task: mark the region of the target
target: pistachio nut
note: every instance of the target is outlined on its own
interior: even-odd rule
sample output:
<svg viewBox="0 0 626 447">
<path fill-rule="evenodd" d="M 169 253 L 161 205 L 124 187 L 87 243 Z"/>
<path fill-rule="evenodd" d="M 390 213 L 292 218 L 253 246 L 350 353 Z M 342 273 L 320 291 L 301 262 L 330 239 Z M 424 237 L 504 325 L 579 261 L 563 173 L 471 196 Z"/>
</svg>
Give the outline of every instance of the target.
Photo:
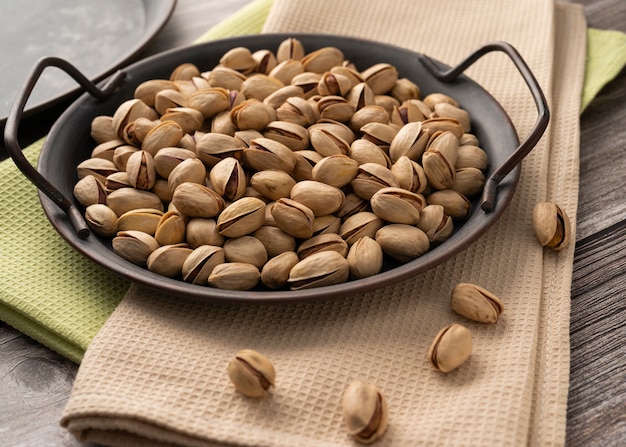
<svg viewBox="0 0 626 447">
<path fill-rule="evenodd" d="M 452 218 L 446 214 L 443 206 L 439 205 L 428 205 L 421 210 L 420 220 L 417 224 L 418 228 L 425 232 L 428 238 L 431 243 L 439 243 L 448 239 L 454 230 Z"/>
<path fill-rule="evenodd" d="M 274 385 L 276 375 L 274 367 L 270 361 L 262 354 L 256 351 L 249 349 L 245 349 L 238 352 L 228 365 L 227 372 L 230 379 L 237 390 L 243 394 L 250 397 L 259 397 L 266 396 L 270 387 Z"/>
<path fill-rule="evenodd" d="M 414 226 L 403 224 L 389 224 L 379 229 L 375 235 L 375 239 L 380 245 L 385 253 L 394 259 L 402 263 L 405 263 L 417 258 L 428 251 L 430 247 L 430 242 L 427 235 L 421 230 Z"/>
<path fill-rule="evenodd" d="M 244 262 L 249 263 L 261 269 L 268 259 L 268 254 L 266 248 L 260 240 L 253 236 L 249 235 L 236 237 L 226 240 L 223 247 L 226 262 Z"/>
<path fill-rule="evenodd" d="M 210 119 L 210 129 L 206 129 L 211 133 L 218 134 L 222 134 L 230 136 L 234 136 L 238 129 L 233 122 L 231 118 L 231 113 L 230 109 L 225 111 L 219 112 Z"/>
<path fill-rule="evenodd" d="M 107 197 L 106 204 L 119 216 L 132 209 L 145 208 L 151 208 L 159 210 L 163 210 L 163 204 L 159 198 L 152 192 L 125 187 L 111 192 Z"/>
<path fill-rule="evenodd" d="M 345 154 L 349 153 L 350 147 L 350 143 L 340 135 L 333 132 L 333 129 L 323 128 L 309 128 L 310 142 L 312 147 L 323 156 L 327 156 Z"/>
<path fill-rule="evenodd" d="M 372 89 L 368 84 L 364 82 L 360 82 L 351 89 L 346 98 L 347 100 L 352 106 L 355 111 L 357 111 L 364 107 L 372 105 L 376 105 L 376 98 L 377 96 Z"/>
<path fill-rule="evenodd" d="M 205 184 L 206 181 L 207 171 L 205 166 L 201 160 L 197 158 L 191 157 L 182 161 L 173 168 L 168 177 L 168 187 L 172 193 L 176 190 L 179 185 L 183 183 L 188 183 Z"/>
<path fill-rule="evenodd" d="M 250 73 L 255 70 L 257 63 L 249 49 L 244 47 L 235 47 L 223 54 L 219 61 L 222 66 L 235 70 L 244 74 Z"/>
<path fill-rule="evenodd" d="M 137 86 L 134 92 L 134 97 L 141 100 L 149 106 L 153 107 L 155 102 L 155 97 L 158 92 L 169 89 L 173 90 L 177 90 L 175 83 L 169 80 L 159 79 L 152 79 L 141 83 Z"/>
<path fill-rule="evenodd" d="M 431 141 L 426 151 L 423 155 L 422 164 L 425 174 L 429 182 L 434 188 L 441 189 L 450 188 L 454 182 L 455 174 L 455 165 L 457 156 L 458 144 L 457 138 L 450 132 L 442 132 Z"/>
<path fill-rule="evenodd" d="M 272 201 L 278 200 L 279 198 L 288 197 L 292 189 L 296 184 L 296 180 L 284 171 L 273 169 L 264 170 L 254 173 L 250 179 L 250 185 L 264 197 Z"/>
<path fill-rule="evenodd" d="M 451 189 L 467 197 L 471 197 L 477 195 L 483 190 L 485 183 L 485 176 L 481 170 L 471 167 L 456 169 L 454 181 L 450 189 Z"/>
<path fill-rule="evenodd" d="M 106 201 L 107 193 L 105 189 L 105 185 L 93 175 L 87 175 L 76 183 L 73 189 L 73 193 L 79 203 L 85 207 L 99 203 L 104 204 Z"/>
<path fill-rule="evenodd" d="M 263 225 L 253 233 L 253 236 L 260 241 L 265 247 L 267 254 L 270 258 L 274 257 L 286 251 L 295 251 L 296 247 L 296 241 L 294 237 L 288 234 L 276 226 L 268 225 Z"/>
<path fill-rule="evenodd" d="M 393 65 L 386 63 L 379 63 L 373 65 L 360 73 L 365 81 L 376 95 L 385 94 L 389 92 L 396 84 L 398 80 L 398 74 L 397 70 Z"/>
<path fill-rule="evenodd" d="M 331 95 L 328 96 L 324 96 L 317 101 L 317 105 L 321 120 L 322 119 L 330 119 L 342 122 L 348 122 L 352 117 L 354 113 L 354 108 L 346 99 L 341 96 Z"/>
<path fill-rule="evenodd" d="M 176 243 L 178 244 L 160 246 L 149 255 L 146 261 L 147 269 L 160 275 L 173 278 L 181 275 L 183 265 L 188 256 L 192 253 L 192 249 L 185 243 Z"/>
<path fill-rule="evenodd" d="M 294 123 L 278 121 L 272 121 L 264 128 L 263 136 L 282 143 L 293 151 L 304 150 L 309 147 L 309 141 L 307 129 L 300 125 Z"/>
<path fill-rule="evenodd" d="M 186 103 L 186 99 L 180 91 L 171 89 L 167 89 L 161 91 L 156 94 L 154 107 L 161 116 L 165 114 L 168 109 L 179 107 L 184 107 Z"/>
<path fill-rule="evenodd" d="M 391 160 L 384 150 L 372 142 L 361 138 L 355 140 L 350 144 L 349 156 L 360 165 L 367 163 L 375 163 L 388 168 L 391 166 Z"/>
<path fill-rule="evenodd" d="M 350 275 L 353 278 L 363 278 L 377 274 L 382 270 L 383 262 L 383 252 L 381 246 L 375 240 L 365 235 L 352 244 L 346 257 L 349 265 Z"/>
<path fill-rule="evenodd" d="M 389 114 L 382 106 L 376 105 L 366 105 L 353 113 L 349 120 L 349 126 L 354 131 L 358 131 L 369 122 L 377 122 L 383 124 L 388 124 L 390 120 Z"/>
<path fill-rule="evenodd" d="M 162 116 L 160 120 L 164 122 L 169 121 L 178 123 L 183 132 L 183 136 L 187 134 L 191 134 L 201 128 L 204 122 L 204 115 L 198 110 L 187 107 L 176 107 L 172 108 L 168 108 Z"/>
<path fill-rule="evenodd" d="M 90 127 L 90 135 L 94 140 L 98 144 L 106 142 L 111 140 L 118 139 L 119 137 L 113 127 L 113 117 L 101 115 L 102 116 L 96 116 L 92 121 Z"/>
<path fill-rule="evenodd" d="M 356 176 L 358 172 L 359 163 L 347 155 L 339 154 L 329 156 L 325 157 L 318 161 L 312 170 L 312 176 L 315 181 L 324 183 L 334 187 L 340 188 L 350 183 Z"/>
<path fill-rule="evenodd" d="M 386 430 L 388 423 L 388 412 L 386 399 L 379 388 L 374 384 L 359 380 L 350 383 L 346 388 L 342 396 L 342 411 L 347 431 L 351 435 L 359 442 L 369 444 L 373 442 L 382 436 Z"/>
<path fill-rule="evenodd" d="M 182 127 L 176 121 L 164 121 L 154 127 L 147 133 L 142 142 L 141 148 L 153 156 L 161 149 L 167 147 L 174 147 L 178 145 L 184 135 Z"/>
<path fill-rule="evenodd" d="M 221 246 L 225 243 L 225 237 L 218 233 L 216 219 L 195 217 L 188 220 L 186 228 L 186 242 L 193 248 L 197 248 L 202 245 Z"/>
<path fill-rule="evenodd" d="M 370 203 L 372 210 L 378 217 L 387 222 L 401 224 L 415 225 L 419 222 L 421 211 L 426 205 L 426 201 L 423 196 L 401 188 L 393 187 L 380 188 L 371 198 Z"/>
<path fill-rule="evenodd" d="M 304 55 L 301 60 L 304 66 L 305 71 L 310 72 L 319 73 L 321 74 L 333 68 L 333 67 L 341 65 L 344 59 L 344 55 L 342 51 L 335 47 L 329 47 L 324 47 Z"/>
<path fill-rule="evenodd" d="M 439 205 L 443 206 L 446 214 L 456 220 L 462 220 L 468 218 L 471 212 L 471 203 L 464 195 L 456 191 L 449 189 L 445 189 L 440 191 L 436 191 L 428 195 L 427 199 L 428 205 Z"/>
<path fill-rule="evenodd" d="M 189 158 L 197 158 L 196 153 L 186 149 L 177 147 L 167 147 L 158 151 L 158 153 L 153 157 L 154 161 L 154 167 L 158 175 L 165 179 L 167 179 L 174 168 L 183 161 Z"/>
<path fill-rule="evenodd" d="M 153 121 L 159 118 L 158 113 L 151 107 L 139 99 L 133 98 L 123 102 L 118 106 L 113 115 L 111 124 L 114 131 L 118 136 L 118 137 L 123 139 L 122 132 L 127 124 L 134 121 L 138 118 L 142 117 Z"/>
<path fill-rule="evenodd" d="M 328 233 L 339 233 L 340 228 L 341 224 L 341 219 L 335 215 L 328 215 L 324 216 L 316 217 L 313 224 L 313 236 Z"/>
<path fill-rule="evenodd" d="M 261 280 L 262 284 L 270 289 L 280 289 L 286 286 L 288 281 L 290 271 L 299 261 L 298 255 L 293 251 L 286 251 L 271 258 L 263 267 L 261 271 Z"/>
<path fill-rule="evenodd" d="M 504 308 L 503 304 L 499 298 L 489 291 L 477 285 L 469 283 L 459 283 L 452 290 L 450 303 L 453 310 L 458 314 L 477 322 L 486 323 L 496 323 Z"/>
<path fill-rule="evenodd" d="M 128 211 L 120 216 L 117 222 L 117 231 L 135 230 L 144 232 L 154 236 L 159 222 L 164 213 L 160 210 L 147 208 L 142 209 L 136 209 Z"/>
<path fill-rule="evenodd" d="M 210 245 L 200 245 L 193 250 L 186 258 L 182 266 L 182 272 L 183 280 L 190 283 L 204 285 L 208 284 L 208 278 L 215 267 L 225 262 L 224 250 L 222 247 Z"/>
<path fill-rule="evenodd" d="M 323 251 L 335 251 L 344 257 L 346 257 L 348 252 L 348 245 L 344 239 L 339 234 L 333 233 L 326 233 L 314 236 L 313 236 L 300 244 L 296 252 L 301 260 L 315 253 Z"/>
<path fill-rule="evenodd" d="M 558 205 L 552 202 L 541 202 L 534 207 L 532 220 L 535 236 L 542 246 L 547 246 L 557 251 L 567 247 L 570 241 L 572 232 L 570 220 L 565 211 Z"/>
<path fill-rule="evenodd" d="M 235 201 L 241 198 L 245 195 L 247 186 L 246 174 L 240 162 L 235 157 L 228 157 L 219 161 L 209 172 L 209 179 L 212 188 L 227 201 Z"/>
<path fill-rule="evenodd" d="M 128 145 L 125 141 L 118 139 L 113 139 L 99 144 L 92 150 L 91 154 L 91 158 L 103 158 L 114 162 L 114 154 L 116 149 L 121 146 Z"/>
<path fill-rule="evenodd" d="M 196 141 L 196 153 L 198 158 L 209 167 L 215 166 L 220 160 L 231 156 L 240 159 L 245 146 L 241 140 L 229 135 L 209 132 L 203 135 Z M 255 135 L 258 133 L 253 131 Z"/>
<path fill-rule="evenodd" d="M 443 93 L 435 92 L 436 93 L 431 93 L 426 96 L 423 101 L 432 111 L 437 103 L 447 103 L 457 107 L 459 106 L 458 102 L 451 97 Z"/>
<path fill-rule="evenodd" d="M 357 175 L 350 183 L 355 194 L 364 199 L 367 200 L 371 199 L 375 192 L 384 187 L 398 187 L 399 184 L 394 174 L 390 169 L 375 163 L 366 163 L 359 166 Z"/>
<path fill-rule="evenodd" d="M 293 152 L 294 157 L 296 161 L 294 169 L 292 173 L 293 178 L 297 181 L 308 180 L 312 180 L 312 170 L 316 163 L 320 161 L 324 156 L 313 150 L 302 150 Z"/>
<path fill-rule="evenodd" d="M 276 110 L 277 120 L 284 121 L 291 122 L 306 127 L 310 126 L 318 120 L 319 114 L 317 110 L 306 99 L 295 96 L 286 99 L 284 103 L 279 106 Z"/>
<path fill-rule="evenodd" d="M 319 216 L 328 215 L 333 213 L 340 209 L 344 202 L 345 196 L 343 192 L 338 188 L 325 183 L 313 180 L 305 180 L 295 184 L 291 190 L 290 195 L 291 199 L 309 208 L 315 216 Z"/>
<path fill-rule="evenodd" d="M 370 122 L 360 128 L 360 132 L 363 134 L 362 138 L 370 141 L 379 146 L 388 152 L 392 141 L 400 130 L 395 125 L 391 124 L 385 124 L 377 122 Z"/>
<path fill-rule="evenodd" d="M 431 133 L 431 135 L 438 131 L 445 132 L 451 132 L 457 139 L 461 138 L 464 133 L 463 128 L 459 121 L 454 118 L 446 117 L 435 117 L 424 120 L 422 123 L 423 128 Z"/>
<path fill-rule="evenodd" d="M 408 100 L 415 99 L 419 99 L 421 95 L 421 91 L 418 85 L 412 81 L 407 78 L 399 78 L 396 82 L 390 91 L 389 94 L 395 98 L 401 103 Z"/>
<path fill-rule="evenodd" d="M 161 178 L 157 178 L 153 187 L 150 191 L 151 192 L 158 196 L 160 200 L 164 203 L 171 203 L 172 193 L 169 188 L 167 180 Z"/>
<path fill-rule="evenodd" d="M 442 117 L 453 118 L 457 120 L 460 124 L 465 134 L 471 130 L 471 123 L 470 116 L 468 112 L 455 105 L 444 102 L 441 102 L 434 105 L 433 109 L 433 113 L 430 117 Z"/>
<path fill-rule="evenodd" d="M 339 233 L 344 240 L 350 245 L 354 244 L 359 239 L 366 236 L 373 238 L 375 237 L 377 231 L 384 226 L 384 221 L 373 213 L 368 211 L 360 211 L 346 218 L 342 224 Z"/>
<path fill-rule="evenodd" d="M 446 373 L 453 371 L 460 366 L 471 356 L 472 350 L 472 341 L 471 332 L 465 327 L 459 324 L 450 324 L 440 330 L 433 340 L 428 352 L 428 359 L 433 367 L 437 370 Z"/>
<path fill-rule="evenodd" d="M 315 217 L 313 212 L 310 208 L 303 204 L 294 200 L 287 198 L 280 198 L 275 202 L 271 208 L 271 214 L 276 225 L 282 230 L 296 238 L 303 239 L 309 239 L 312 235 L 313 229 L 313 225 Z"/>
<path fill-rule="evenodd" d="M 108 194 L 116 190 L 124 188 L 133 188 L 129 181 L 127 173 L 124 171 L 120 171 L 111 174 L 106 178 L 105 185 L 105 189 Z"/>
<path fill-rule="evenodd" d="M 263 225 L 265 220 L 265 202 L 255 197 L 242 197 L 231 204 L 223 210 L 217 219 L 217 229 L 222 236 L 233 238 L 251 234 Z"/>
<path fill-rule="evenodd" d="M 256 71 L 260 73 L 267 74 L 277 65 L 277 60 L 275 54 L 271 51 L 266 49 L 262 49 L 256 51 L 252 53 L 252 56 L 255 60 L 257 64 Z"/>
<path fill-rule="evenodd" d="M 200 76 L 200 72 L 198 68 L 195 64 L 191 63 L 182 63 L 177 66 L 170 74 L 170 81 L 189 80 L 195 77 Z"/>
<path fill-rule="evenodd" d="M 425 173 L 421 165 L 405 156 L 401 156 L 391 167 L 392 172 L 398 181 L 400 187 L 415 193 L 423 193 L 426 189 L 428 185 Z"/>
<path fill-rule="evenodd" d="M 117 230 L 118 215 L 113 210 L 104 204 L 97 203 L 87 206 L 85 212 L 85 220 L 90 229 L 102 236 L 107 237 L 113 236 Z"/>
<path fill-rule="evenodd" d="M 276 111 L 270 106 L 265 104 L 257 99 L 248 99 L 231 109 L 230 114 L 230 118 L 235 127 L 240 130 L 255 130 L 259 131 L 264 129 L 269 123 L 276 120 Z"/>
<path fill-rule="evenodd" d="M 401 156 L 406 156 L 412 160 L 419 161 L 426 148 L 429 138 L 429 132 L 424 130 L 421 121 L 407 123 L 402 126 L 391 142 L 389 148 L 389 154 L 391 161 L 395 163 Z"/>
<path fill-rule="evenodd" d="M 77 174 L 79 180 L 89 175 L 93 176 L 101 182 L 105 183 L 108 176 L 113 173 L 118 172 L 118 167 L 111 161 L 101 158 L 90 158 L 80 162 L 77 166 Z"/>
<path fill-rule="evenodd" d="M 470 133 L 464 133 L 459 140 L 459 146 L 468 145 L 479 146 L 479 142 L 478 139 L 474 134 Z"/>
<path fill-rule="evenodd" d="M 278 109 L 288 98 L 294 97 L 305 98 L 305 93 L 302 87 L 298 85 L 287 85 L 276 90 L 264 98 L 263 102 L 274 109 Z"/>
<path fill-rule="evenodd" d="M 223 198 L 213 190 L 199 183 L 185 182 L 177 186 L 173 193 L 171 202 L 181 214 L 189 218 L 199 217 L 206 218 L 211 218 L 216 216 L 221 213 L 225 205 Z"/>
<path fill-rule="evenodd" d="M 252 264 L 248 263 L 234 262 L 229 263 L 225 263 L 215 266 L 208 278 L 208 284 L 213 287 L 229 290 L 249 290 L 255 287 L 260 282 L 260 273 L 258 268 Z"/>
<path fill-rule="evenodd" d="M 411 122 L 425 121 L 431 112 L 430 108 L 424 104 L 420 99 L 409 99 L 393 107 L 391 114 L 391 122 L 397 125 L 402 126 Z"/>
<path fill-rule="evenodd" d="M 291 81 L 291 86 L 300 88 L 303 92 L 302 97 L 308 99 L 320 94 L 318 90 L 321 74 L 310 72 L 304 72 L 293 77 Z"/>
<path fill-rule="evenodd" d="M 347 260 L 342 255 L 335 251 L 322 251 L 313 254 L 298 262 L 290 271 L 288 282 L 292 290 L 298 290 L 343 283 L 349 278 L 349 268 Z"/>
<path fill-rule="evenodd" d="M 128 261 L 141 266 L 145 266 L 148 258 L 151 253 L 156 250 L 159 246 L 154 237 L 144 232 L 132 230 L 118 232 L 116 236 L 112 241 L 112 248 L 115 253 Z"/>
<path fill-rule="evenodd" d="M 208 73 L 207 78 L 210 85 L 214 87 L 220 87 L 229 90 L 240 90 L 242 84 L 245 80 L 247 76 L 232 68 L 224 66 L 216 66 Z"/>
<path fill-rule="evenodd" d="M 244 158 L 245 164 L 256 171 L 260 171 L 268 169 L 276 169 L 291 173 L 295 166 L 295 157 L 290 149 L 280 142 L 267 138 L 263 137 L 252 140 L 249 147 L 244 149 Z"/>
<path fill-rule="evenodd" d="M 484 171 L 488 165 L 488 157 L 485 151 L 476 145 L 468 144 L 459 145 L 457 152 L 457 157 L 455 165 L 455 169 L 474 168 Z"/>
<path fill-rule="evenodd" d="M 252 74 L 242 83 L 240 91 L 249 99 L 257 99 L 263 102 L 267 97 L 285 86 L 282 82 L 275 78 L 262 74 Z"/>
<path fill-rule="evenodd" d="M 394 123 L 394 110 L 402 105 L 400 103 L 396 98 L 388 95 L 374 95 L 374 104 L 382 107 L 387 112 L 390 117 L 390 121 Z M 409 121 L 398 121 L 397 124 L 401 126 L 402 125 Z"/>
<path fill-rule="evenodd" d="M 147 190 L 151 189 L 156 181 L 157 176 L 152 155 L 144 150 L 140 150 L 131 154 L 126 163 L 126 170 L 129 182 L 131 186 L 138 189 Z"/>
<path fill-rule="evenodd" d="M 201 112 L 205 119 L 211 118 L 218 113 L 229 109 L 230 105 L 230 98 L 228 90 L 220 87 L 212 87 L 204 89 L 198 90 L 192 93 L 187 99 L 186 106 Z"/>
<path fill-rule="evenodd" d="M 276 58 L 278 62 L 280 62 L 289 59 L 294 59 L 299 60 L 303 58 L 305 54 L 304 48 L 302 44 L 298 39 L 294 38 L 287 38 L 280 43 L 277 50 L 276 54 Z"/>
<path fill-rule="evenodd" d="M 181 243 L 185 241 L 186 229 L 186 225 L 185 218 L 176 211 L 166 211 L 160 218 L 154 233 L 155 238 L 160 245 L 172 245 Z"/>
<path fill-rule="evenodd" d="M 287 59 L 277 64 L 268 74 L 269 76 L 279 80 L 285 85 L 289 85 L 294 77 L 305 72 L 304 66 L 300 60 L 291 59 Z"/>
</svg>

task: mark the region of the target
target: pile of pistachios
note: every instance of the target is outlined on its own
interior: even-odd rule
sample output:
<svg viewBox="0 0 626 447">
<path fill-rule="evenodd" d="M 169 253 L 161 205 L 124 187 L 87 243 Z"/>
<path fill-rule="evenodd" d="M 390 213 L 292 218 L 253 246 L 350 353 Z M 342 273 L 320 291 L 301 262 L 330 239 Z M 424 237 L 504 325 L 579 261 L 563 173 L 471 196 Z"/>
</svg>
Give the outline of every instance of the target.
<svg viewBox="0 0 626 447">
<path fill-rule="evenodd" d="M 227 289 L 302 289 L 340 283 L 380 273 L 386 256 L 402 264 L 418 257 L 451 236 L 454 226 L 470 216 L 470 198 L 482 191 L 488 159 L 472 132 L 470 115 L 451 97 L 437 92 L 423 96 L 417 84 L 399 75 L 395 66 L 382 62 L 359 71 L 337 47 L 323 47 L 307 54 L 299 40 L 292 38 L 284 40 L 275 51 L 234 48 L 223 55 L 218 65 L 205 72 L 189 62 L 175 68 L 168 79 L 151 79 L 138 85 L 132 98 L 121 103 L 112 116 L 98 116 L 91 123 L 91 135 L 96 143 L 91 157 L 77 166 L 79 180 L 73 194 L 85 208 L 85 218 L 92 231 L 112 239 L 113 250 L 124 259 L 162 275 L 192 283 Z"/>
</svg>

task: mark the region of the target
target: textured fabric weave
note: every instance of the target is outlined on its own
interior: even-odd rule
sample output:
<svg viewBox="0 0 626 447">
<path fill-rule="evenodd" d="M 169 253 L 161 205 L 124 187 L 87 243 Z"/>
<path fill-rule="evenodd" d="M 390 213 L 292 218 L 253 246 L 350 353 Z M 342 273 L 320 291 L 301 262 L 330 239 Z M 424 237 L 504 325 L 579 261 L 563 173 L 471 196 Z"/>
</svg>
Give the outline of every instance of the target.
<svg viewBox="0 0 626 447">
<path fill-rule="evenodd" d="M 61 423 L 80 439 L 121 446 L 150 445 L 350 446 L 355 444 L 346 434 L 341 417 L 340 396 L 345 386 L 356 378 L 378 383 L 389 400 L 389 430 L 377 445 L 489 446 L 564 445 L 569 359 L 569 301 L 574 246 L 558 253 L 544 251 L 534 239 L 530 216 L 537 201 L 556 200 L 575 218 L 578 192 L 578 117 L 585 59 L 585 20 L 580 6 L 556 5 L 547 0 L 412 1 L 395 0 L 382 3 L 375 0 L 294 2 L 275 0 L 263 31 L 336 33 L 364 37 L 411 48 L 452 64 L 489 40 L 505 40 L 517 47 L 535 74 L 550 101 L 552 120 L 546 135 L 524 161 L 520 183 L 513 202 L 495 226 L 469 249 L 427 273 L 373 292 L 336 301 L 272 306 L 205 304 L 164 296 L 133 286 L 88 348 Z M 490 91 L 505 107 L 523 137 L 537 118 L 535 107 L 525 86 L 507 58 L 494 53 L 471 68 L 470 75 Z M 229 358 L 242 347 L 264 352 L 277 368 L 277 387 L 268 399 L 248 399 L 233 389 L 225 372 Z M 458 321 L 472 330 L 475 351 L 468 362 L 447 376 L 433 371 L 425 358 L 430 342 L 441 326 Z M 451 312 L 448 301 L 451 287 L 462 280 L 480 284 L 502 298 L 507 309 L 496 326 L 471 323 Z"/>
</svg>

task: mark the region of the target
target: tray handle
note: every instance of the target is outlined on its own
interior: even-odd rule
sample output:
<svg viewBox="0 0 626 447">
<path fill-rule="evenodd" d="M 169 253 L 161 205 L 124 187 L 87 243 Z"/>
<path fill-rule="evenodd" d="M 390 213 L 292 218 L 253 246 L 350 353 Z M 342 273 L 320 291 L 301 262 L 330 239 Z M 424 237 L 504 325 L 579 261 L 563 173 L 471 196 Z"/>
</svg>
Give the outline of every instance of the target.
<svg viewBox="0 0 626 447">
<path fill-rule="evenodd" d="M 519 164 L 538 142 L 542 136 L 549 122 L 549 112 L 546 99 L 534 75 L 516 49 L 511 45 L 505 42 L 493 42 L 480 47 L 462 61 L 456 66 L 444 71 L 439 68 L 433 60 L 424 55 L 420 55 L 420 61 L 431 74 L 441 81 L 447 83 L 454 81 L 458 76 L 482 56 L 493 51 L 500 51 L 509 56 L 523 78 L 531 93 L 537 107 L 538 117 L 531 131 L 504 163 L 496 169 L 486 181 L 481 200 L 481 208 L 486 212 L 493 211 L 495 204 L 497 187 L 502 180 L 513 168 Z"/>
<path fill-rule="evenodd" d="M 4 139 L 7 150 L 16 165 L 31 182 L 65 212 L 73 228 L 81 239 L 87 238 L 90 232 L 79 210 L 52 184 L 31 165 L 23 154 L 17 138 L 20 123 L 26 103 L 44 69 L 48 67 L 57 67 L 73 78 L 80 86 L 97 99 L 107 99 L 119 87 L 124 80 L 126 75 L 123 71 L 117 71 L 101 89 L 93 83 L 74 66 L 65 60 L 57 57 L 44 57 L 37 62 L 18 93 L 7 118 L 5 126 Z"/>
</svg>

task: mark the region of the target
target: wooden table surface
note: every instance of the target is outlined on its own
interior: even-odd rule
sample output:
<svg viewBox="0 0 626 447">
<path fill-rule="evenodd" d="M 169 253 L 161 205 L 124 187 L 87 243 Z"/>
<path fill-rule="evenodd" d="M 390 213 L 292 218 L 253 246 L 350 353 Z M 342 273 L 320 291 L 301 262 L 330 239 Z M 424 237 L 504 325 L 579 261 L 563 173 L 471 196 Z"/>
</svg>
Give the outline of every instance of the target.
<svg viewBox="0 0 626 447">
<path fill-rule="evenodd" d="M 626 209 L 624 179 L 626 168 L 626 70 L 622 72 L 616 79 L 606 86 L 581 117 L 580 191 L 571 304 L 571 354 L 570 387 L 567 420 L 567 447 L 605 447 L 626 445 L 626 299 Z M 0 446 L 48 447 L 81 445 L 59 425 L 59 419 L 70 392 L 78 366 L 62 357 L 0 321 Z M 170 21 L 138 58 L 190 43 L 208 29 L 244 6 L 249 0 L 179 0 Z M 584 4 L 589 26 L 602 29 L 615 29 L 626 33 L 626 0 L 571 0 Z M 65 106 L 61 105 L 23 123 L 20 142 L 24 145 L 42 136 Z"/>
</svg>

